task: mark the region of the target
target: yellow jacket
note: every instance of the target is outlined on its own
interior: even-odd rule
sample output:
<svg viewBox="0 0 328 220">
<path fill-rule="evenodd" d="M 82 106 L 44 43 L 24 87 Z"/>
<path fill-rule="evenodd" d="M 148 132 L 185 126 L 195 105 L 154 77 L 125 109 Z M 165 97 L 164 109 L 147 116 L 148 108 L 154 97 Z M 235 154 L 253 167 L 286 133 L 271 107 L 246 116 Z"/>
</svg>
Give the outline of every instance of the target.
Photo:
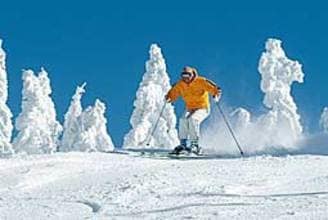
<svg viewBox="0 0 328 220">
<path fill-rule="evenodd" d="M 170 90 L 167 95 L 167 98 L 173 102 L 177 100 L 181 96 L 186 104 L 187 110 L 193 110 L 205 108 L 207 109 L 210 107 L 209 96 L 209 92 L 213 96 L 218 96 L 221 92 L 220 88 L 218 87 L 212 82 L 203 77 L 197 76 L 188 84 L 182 80 L 178 81 Z"/>
</svg>

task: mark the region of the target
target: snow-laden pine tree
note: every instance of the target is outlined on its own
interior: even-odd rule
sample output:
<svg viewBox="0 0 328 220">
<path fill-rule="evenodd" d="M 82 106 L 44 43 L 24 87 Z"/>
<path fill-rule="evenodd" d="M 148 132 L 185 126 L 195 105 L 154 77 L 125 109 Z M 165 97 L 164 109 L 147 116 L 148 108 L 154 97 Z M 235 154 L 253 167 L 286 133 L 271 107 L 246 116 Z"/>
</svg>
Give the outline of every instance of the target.
<svg viewBox="0 0 328 220">
<path fill-rule="evenodd" d="M 304 74 L 302 70 L 302 66 L 299 62 L 291 60 L 287 57 L 281 46 L 282 41 L 275 39 L 269 39 L 266 43 L 266 50 L 262 55 L 260 60 L 258 69 L 261 76 L 261 89 L 265 94 L 263 102 L 265 106 L 269 109 L 269 112 L 260 118 L 259 122 L 262 126 L 261 127 L 267 130 L 267 134 L 274 134 L 275 138 L 274 140 L 270 137 L 270 144 L 274 146 L 281 145 L 288 146 L 298 139 L 302 133 L 303 128 L 300 122 L 300 116 L 297 112 L 297 107 L 291 94 L 291 86 L 294 82 L 303 83 Z"/>
<path fill-rule="evenodd" d="M 82 86 L 78 86 L 76 89 L 75 93 L 72 98 L 70 105 L 66 114 L 65 113 L 65 118 L 63 130 L 63 134 L 60 149 L 60 151 L 70 151 L 74 150 L 74 144 L 78 141 L 79 135 L 81 131 L 81 127 L 79 121 L 79 117 L 81 116 L 83 109 L 81 103 L 81 99 L 84 92 L 85 94 L 85 87 L 86 83 L 85 82 Z"/>
<path fill-rule="evenodd" d="M 58 144 L 58 139 L 62 131 L 62 127 L 56 119 L 56 115 L 55 106 L 50 96 L 52 92 L 47 72 L 42 68 L 38 75 L 35 75 L 32 70 L 27 70 L 23 72 L 23 80 L 22 103 L 22 110 L 15 122 L 15 127 L 18 132 L 18 134 L 13 143 L 15 150 L 19 152 L 25 152 L 30 154 L 49 153 L 55 152 Z"/>
<path fill-rule="evenodd" d="M 235 130 L 240 130 L 247 129 L 248 127 L 251 123 L 251 114 L 246 109 L 239 107 L 230 113 L 230 116 L 232 120 L 233 126 Z"/>
<path fill-rule="evenodd" d="M 60 149 L 62 151 L 82 151 L 86 152 L 99 151 L 106 152 L 114 150 L 114 146 L 111 139 L 110 135 L 108 134 L 106 124 L 107 124 L 107 120 L 104 115 L 106 109 L 105 104 L 97 99 L 94 106 L 90 106 L 83 111 L 81 100 L 83 93 L 85 93 L 85 83 L 81 86 L 77 87 L 76 91 L 72 98 L 69 108 L 65 116 L 64 129 L 63 136 Z"/>
<path fill-rule="evenodd" d="M 325 133 L 328 133 L 328 107 L 325 107 L 323 110 L 322 115 L 321 113 L 320 123 L 319 121 L 320 125 L 320 126 Z"/>
<path fill-rule="evenodd" d="M 12 114 L 7 104 L 8 94 L 8 85 L 6 67 L 6 54 L 4 50 L 2 48 L 2 41 L 0 38 L 0 156 L 5 155 L 12 154 L 13 152 L 12 146 L 10 142 L 11 140 L 12 133 L 13 127 L 11 119 L 12 119 Z"/>
<path fill-rule="evenodd" d="M 146 72 L 144 73 L 142 81 L 139 86 L 134 103 L 134 109 L 130 121 L 132 128 L 124 138 L 123 148 L 128 148 L 171 148 L 175 146 L 179 143 L 176 127 L 176 118 L 172 104 L 167 104 L 159 121 L 157 128 L 152 136 L 147 139 L 153 128 L 164 104 L 164 97 L 171 87 L 169 77 L 166 71 L 166 64 L 160 49 L 156 44 L 152 44 L 149 52 L 150 58 L 146 63 Z M 145 145 L 149 142 L 149 146 Z"/>
<path fill-rule="evenodd" d="M 78 118 L 78 122 L 80 126 L 80 131 L 77 135 L 76 141 L 73 145 L 73 149 L 75 150 L 89 152 L 97 151 L 106 152 L 114 150 L 114 146 L 110 136 L 107 131 L 107 126 L 106 128 L 107 121 L 104 115 L 106 108 L 104 103 L 97 99 L 94 106 L 90 106 L 86 108 Z"/>
</svg>

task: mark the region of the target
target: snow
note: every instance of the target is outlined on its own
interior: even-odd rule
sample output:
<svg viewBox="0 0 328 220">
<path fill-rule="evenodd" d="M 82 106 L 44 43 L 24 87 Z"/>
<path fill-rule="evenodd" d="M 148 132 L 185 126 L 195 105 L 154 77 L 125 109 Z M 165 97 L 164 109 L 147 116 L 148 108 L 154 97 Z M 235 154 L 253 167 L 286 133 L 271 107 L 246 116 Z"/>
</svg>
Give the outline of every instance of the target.
<svg viewBox="0 0 328 220">
<path fill-rule="evenodd" d="M 50 81 L 48 77 L 48 73 L 42 67 L 41 70 L 36 76 L 32 70 L 24 70 L 23 75 L 22 109 L 22 111 L 16 119 L 15 127 L 18 133 L 13 142 L 14 149 L 18 152 L 23 152 L 32 154 L 39 153 L 51 153 L 56 151 L 59 140 L 59 137 L 62 131 L 62 127 L 56 119 L 56 113 L 55 106 L 50 96 L 52 91 L 51 90 Z"/>
<path fill-rule="evenodd" d="M 228 158 L 188 160 L 161 159 L 137 157 L 135 155 L 95 153 L 59 153 L 52 155 L 34 155 L 0 160 L 0 219 L 127 219 L 246 219 L 325 219 L 328 214 L 328 193 L 327 189 L 328 179 L 328 157 L 304 155 L 280 157 L 263 156 L 247 158 Z"/>
<path fill-rule="evenodd" d="M 134 109 L 130 121 L 132 128 L 124 138 L 123 148 L 142 148 L 146 146 L 149 148 L 172 148 L 178 145 L 179 142 L 176 128 L 176 118 L 172 104 L 166 104 L 165 108 L 153 135 L 151 137 L 150 135 L 159 117 L 159 115 L 165 103 L 164 98 L 171 87 L 169 77 L 166 68 L 165 60 L 158 45 L 152 44 L 149 52 L 150 58 L 146 63 L 146 70 L 136 95 L 136 99 L 134 103 Z"/>
<path fill-rule="evenodd" d="M 13 127 L 11 119 L 12 119 L 12 114 L 7 104 L 8 94 L 8 84 L 6 68 L 6 54 L 4 50 L 2 48 L 2 41 L 0 38 L 0 158 L 3 156 L 7 156 L 12 154 L 13 152 L 11 141 Z"/>
</svg>

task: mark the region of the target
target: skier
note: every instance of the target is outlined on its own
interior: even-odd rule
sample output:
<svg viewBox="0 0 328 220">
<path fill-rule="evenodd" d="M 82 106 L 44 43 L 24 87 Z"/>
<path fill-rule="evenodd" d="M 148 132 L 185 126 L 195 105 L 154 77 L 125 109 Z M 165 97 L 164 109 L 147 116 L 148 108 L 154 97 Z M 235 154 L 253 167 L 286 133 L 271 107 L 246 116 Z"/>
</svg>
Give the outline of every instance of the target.
<svg viewBox="0 0 328 220">
<path fill-rule="evenodd" d="M 181 74 L 181 80 L 176 83 L 169 91 L 165 97 L 166 101 L 170 103 L 175 101 L 181 96 L 184 101 L 186 105 L 186 109 L 179 121 L 179 135 L 180 143 L 172 152 L 172 154 L 178 154 L 183 151 L 192 152 L 197 154 L 201 154 L 201 148 L 198 143 L 200 135 L 200 124 L 209 116 L 210 110 L 209 94 L 211 94 L 216 102 L 218 102 L 220 98 L 221 94 L 221 89 L 216 84 L 209 80 L 203 77 L 199 76 L 196 69 L 188 66 L 185 66 Z M 190 144 L 188 147 L 188 141 Z"/>
</svg>

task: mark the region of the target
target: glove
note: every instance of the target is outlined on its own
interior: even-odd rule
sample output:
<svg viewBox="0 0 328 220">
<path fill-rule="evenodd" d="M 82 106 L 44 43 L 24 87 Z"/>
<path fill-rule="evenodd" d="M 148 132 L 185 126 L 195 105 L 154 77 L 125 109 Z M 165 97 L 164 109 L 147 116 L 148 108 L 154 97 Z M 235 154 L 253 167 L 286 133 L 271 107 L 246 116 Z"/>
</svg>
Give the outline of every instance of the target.
<svg viewBox="0 0 328 220">
<path fill-rule="evenodd" d="M 167 96 L 169 95 L 165 95 L 165 100 L 167 103 L 171 103 L 173 101 Z"/>
<path fill-rule="evenodd" d="M 213 95 L 213 100 L 217 103 L 218 103 L 221 97 L 221 94 L 218 95 L 214 96 Z"/>
</svg>

